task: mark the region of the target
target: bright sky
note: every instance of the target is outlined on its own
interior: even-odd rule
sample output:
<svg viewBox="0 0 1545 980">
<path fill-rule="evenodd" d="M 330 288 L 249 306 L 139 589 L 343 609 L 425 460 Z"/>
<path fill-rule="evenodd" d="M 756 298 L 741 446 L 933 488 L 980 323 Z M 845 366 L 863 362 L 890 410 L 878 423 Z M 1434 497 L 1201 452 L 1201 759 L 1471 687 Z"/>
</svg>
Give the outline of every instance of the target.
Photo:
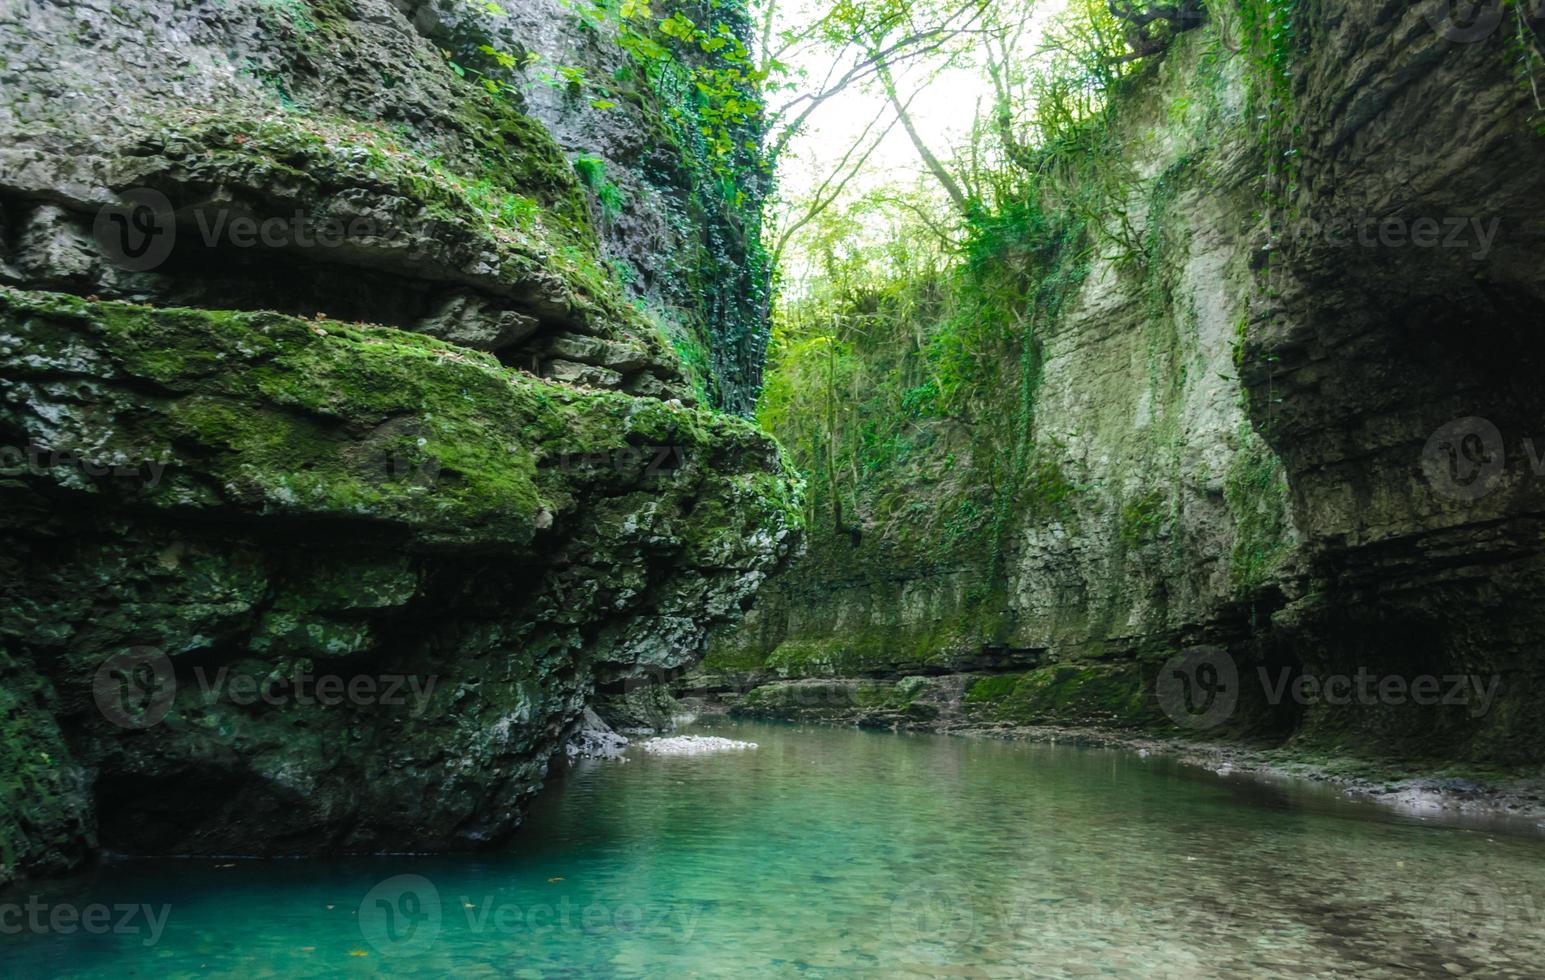
<svg viewBox="0 0 1545 980">
<path fill-rule="evenodd" d="M 856 137 L 882 109 L 887 113 L 878 126 L 882 129 L 893 117 L 878 84 L 864 87 L 854 86 L 831 98 L 814 113 L 807 127 L 794 141 L 783 163 L 781 185 L 785 199 L 800 199 L 816 187 L 846 151 Z M 928 81 L 929 65 L 913 65 L 897 73 L 897 87 L 904 100 L 916 93 L 909 106 L 912 119 L 932 151 L 946 161 L 954 147 L 965 143 L 979 104 L 989 107 L 993 89 L 983 70 L 967 60 L 961 67 L 948 70 Z M 904 130 L 898 124 L 870 158 L 866 170 L 849 188 L 860 191 L 886 183 L 910 183 L 925 170 Z M 783 29 L 807 22 L 830 4 L 801 0 L 780 11 Z M 821 51 L 794 62 L 794 67 L 807 69 L 811 80 L 823 78 L 830 63 Z M 1034 20 L 1039 24 L 1062 10 L 1066 0 L 1043 0 Z"/>
</svg>

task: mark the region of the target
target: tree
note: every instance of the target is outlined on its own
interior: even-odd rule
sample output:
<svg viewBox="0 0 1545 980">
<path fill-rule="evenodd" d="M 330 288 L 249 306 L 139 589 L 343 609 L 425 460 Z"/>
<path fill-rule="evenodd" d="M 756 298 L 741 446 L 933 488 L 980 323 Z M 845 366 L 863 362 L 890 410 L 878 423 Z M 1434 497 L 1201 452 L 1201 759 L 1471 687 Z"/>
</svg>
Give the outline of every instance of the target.
<svg viewBox="0 0 1545 980">
<path fill-rule="evenodd" d="M 1205 21 L 1206 13 L 1204 0 L 1182 0 L 1176 3 L 1140 3 L 1133 0 L 1108 0 L 1108 7 L 1111 14 L 1128 25 L 1124 36 L 1131 50 L 1125 60 L 1134 60 L 1162 52 L 1176 34 L 1198 27 Z"/>
<path fill-rule="evenodd" d="M 776 87 L 794 94 L 780 105 L 768 105 L 765 120 L 770 137 L 766 157 L 772 167 L 818 109 L 836 95 L 906 64 L 941 53 L 971 29 L 991 0 L 947 0 L 940 4 L 921 0 L 843 0 L 813 23 L 781 34 L 776 45 L 769 35 L 761 62 L 769 78 L 779 74 L 799 52 L 820 49 L 830 53 L 829 68 L 812 86 L 787 81 Z M 767 0 L 769 8 L 764 11 L 764 30 L 774 22 L 774 0 Z"/>
</svg>

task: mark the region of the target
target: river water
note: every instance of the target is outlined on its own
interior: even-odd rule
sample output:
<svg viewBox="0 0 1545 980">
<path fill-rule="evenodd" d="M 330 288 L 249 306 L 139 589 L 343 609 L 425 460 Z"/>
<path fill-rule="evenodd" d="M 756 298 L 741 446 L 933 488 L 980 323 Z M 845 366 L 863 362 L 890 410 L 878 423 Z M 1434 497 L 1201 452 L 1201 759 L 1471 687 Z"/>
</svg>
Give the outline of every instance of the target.
<svg viewBox="0 0 1545 980">
<path fill-rule="evenodd" d="M 756 750 L 665 758 L 629 749 L 629 761 L 587 761 L 552 782 L 517 838 L 503 851 L 474 855 L 326 860 L 121 860 L 82 878 L 0 898 L 0 975 L 101 977 L 435 975 L 470 977 L 904 976 L 1001 977 L 1541 976 L 1545 971 L 1545 838 L 1480 826 L 1439 826 L 1348 801 L 1317 787 L 1263 784 L 1114 750 L 721 721 L 692 730 L 754 741 Z"/>
</svg>

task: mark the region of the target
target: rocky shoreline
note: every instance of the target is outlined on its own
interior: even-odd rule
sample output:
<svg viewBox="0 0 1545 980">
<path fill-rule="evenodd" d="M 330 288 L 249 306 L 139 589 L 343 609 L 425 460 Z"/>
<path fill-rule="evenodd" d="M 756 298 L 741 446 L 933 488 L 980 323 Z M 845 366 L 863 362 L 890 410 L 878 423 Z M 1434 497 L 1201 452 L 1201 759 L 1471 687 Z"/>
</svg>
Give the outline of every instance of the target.
<svg viewBox="0 0 1545 980">
<path fill-rule="evenodd" d="M 1436 769 L 1423 764 L 1401 766 L 1390 760 L 1374 760 L 1290 746 L 1254 745 L 1151 731 L 1124 731 L 1090 725 L 993 725 L 956 718 L 933 724 L 875 725 L 864 719 L 849 720 L 846 725 L 1006 741 L 1027 741 L 1129 751 L 1143 757 L 1161 756 L 1220 777 L 1319 785 L 1334 788 L 1347 798 L 1369 803 L 1407 817 L 1444 823 L 1477 823 L 1514 833 L 1545 834 L 1545 775 L 1479 771 L 1455 764 Z M 747 717 L 734 704 L 694 699 L 689 703 L 698 717 Z M 844 721 L 804 717 L 795 723 L 844 726 Z"/>
<path fill-rule="evenodd" d="M 1006 728 L 967 727 L 940 732 L 959 736 L 1034 741 L 1126 750 L 1143 755 L 1165 755 L 1184 765 L 1204 769 L 1223 777 L 1317 782 L 1338 789 L 1348 798 L 1369 802 L 1407 816 L 1444 822 L 1475 819 L 1504 822 L 1508 831 L 1545 834 L 1545 777 L 1492 778 L 1478 774 L 1465 775 L 1462 766 L 1415 773 L 1398 769 L 1388 762 L 1296 750 L 1288 747 L 1262 748 L 1149 733 L 1127 733 L 1087 727 L 1015 726 Z"/>
</svg>

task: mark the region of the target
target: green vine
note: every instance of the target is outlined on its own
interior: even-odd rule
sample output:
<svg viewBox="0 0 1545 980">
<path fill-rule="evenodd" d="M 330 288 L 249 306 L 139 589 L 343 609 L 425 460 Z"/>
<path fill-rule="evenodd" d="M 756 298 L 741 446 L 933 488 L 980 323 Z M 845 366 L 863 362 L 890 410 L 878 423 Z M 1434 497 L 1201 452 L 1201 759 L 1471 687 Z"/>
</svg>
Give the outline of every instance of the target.
<svg viewBox="0 0 1545 980">
<path fill-rule="evenodd" d="M 1300 128 L 1297 124 L 1293 69 L 1301 42 L 1297 27 L 1303 0 L 1238 0 L 1239 21 L 1245 55 L 1251 68 L 1248 106 L 1252 117 L 1259 122 L 1257 129 L 1263 172 L 1261 176 L 1261 218 L 1268 233 L 1267 250 L 1261 274 L 1262 294 L 1269 308 L 1281 294 L 1277 281 L 1280 232 L 1295 219 Z M 1267 429 L 1275 424 L 1274 356 L 1268 356 Z M 1239 339 L 1239 351 L 1244 350 L 1243 330 Z"/>
<path fill-rule="evenodd" d="M 1506 58 L 1531 101 L 1530 121 L 1537 135 L 1545 135 L 1545 82 L 1539 77 L 1545 70 L 1545 56 L 1541 50 L 1541 41 L 1522 0 L 1505 0 L 1505 8 L 1511 15 L 1506 24 Z"/>
<path fill-rule="evenodd" d="M 676 151 L 676 160 L 656 152 L 643 164 L 638 175 L 674 200 L 666 213 L 680 246 L 670 254 L 659 318 L 676 347 L 706 352 L 708 369 L 700 374 L 712 402 L 731 412 L 750 414 L 759 387 L 768 338 L 771 270 L 761 239 L 761 208 L 772 182 L 763 147 L 763 91 L 769 75 L 788 71 L 776 62 L 756 65 L 747 44 L 751 29 L 746 0 L 686 0 L 659 12 L 646 0 L 560 0 L 584 29 L 621 47 L 627 60 L 613 72 L 597 74 L 580 65 L 551 63 L 534 51 L 503 50 L 493 38 L 466 30 L 452 36 L 444 55 L 452 71 L 496 96 L 518 101 L 522 87 L 534 79 L 599 112 L 640 112 L 658 148 Z M 573 160 L 574 169 L 591 196 L 603 225 L 615 221 L 625 203 L 600 156 L 586 153 Z M 474 9 L 497 16 L 506 13 L 495 0 L 463 0 Z M 685 330 L 695 335 L 686 340 L 676 335 Z"/>
</svg>

